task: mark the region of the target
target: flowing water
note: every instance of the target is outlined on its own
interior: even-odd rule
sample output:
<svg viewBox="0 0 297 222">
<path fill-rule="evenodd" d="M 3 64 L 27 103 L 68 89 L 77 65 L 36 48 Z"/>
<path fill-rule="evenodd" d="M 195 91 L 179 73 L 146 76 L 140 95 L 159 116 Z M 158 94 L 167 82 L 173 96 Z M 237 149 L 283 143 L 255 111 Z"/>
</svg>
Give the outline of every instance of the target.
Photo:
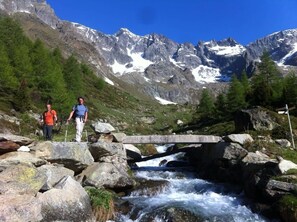
<svg viewBox="0 0 297 222">
<path fill-rule="evenodd" d="M 169 157 L 155 159 L 143 162 L 137 163 L 141 170 L 135 170 L 136 177 L 155 181 L 162 180 L 167 180 L 169 183 L 155 195 L 146 195 L 141 192 L 141 194 L 136 191 L 125 197 L 122 198 L 129 202 L 132 207 L 130 211 L 127 215 L 120 215 L 116 221 L 123 222 L 152 222 L 179 221 L 184 222 L 189 221 L 215 221 L 238 222 L 249 221 L 253 222 L 258 221 L 270 221 L 251 211 L 247 206 L 243 195 L 236 190 L 225 185 L 216 184 L 200 179 L 196 178 L 194 172 L 186 171 L 170 171 L 163 167 L 158 167 L 161 160 L 165 159 L 169 161 L 177 159 L 181 154 L 176 154 Z M 159 146 L 157 151 L 163 152 L 166 147 Z"/>
</svg>

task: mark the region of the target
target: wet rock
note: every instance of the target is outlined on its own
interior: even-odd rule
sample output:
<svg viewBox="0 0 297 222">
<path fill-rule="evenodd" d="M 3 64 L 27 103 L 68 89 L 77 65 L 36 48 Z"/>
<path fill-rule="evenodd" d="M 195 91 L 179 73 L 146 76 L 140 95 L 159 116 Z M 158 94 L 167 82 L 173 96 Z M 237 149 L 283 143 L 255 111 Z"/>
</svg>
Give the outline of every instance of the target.
<svg viewBox="0 0 297 222">
<path fill-rule="evenodd" d="M 185 161 L 171 161 L 167 162 L 165 166 L 168 167 L 188 167 L 190 166 L 189 162 Z"/>
<path fill-rule="evenodd" d="M 165 208 L 161 208 L 157 209 L 151 213 L 150 213 L 141 218 L 141 222 L 148 222 L 162 220 L 160 221 L 180 222 L 200 222 L 205 221 L 206 218 L 204 218 L 201 216 L 197 215 L 186 209 L 177 207 L 163 207 Z"/>
<path fill-rule="evenodd" d="M 165 159 L 163 159 L 159 164 L 159 166 L 165 166 L 168 161 Z"/>
<path fill-rule="evenodd" d="M 93 186 L 97 188 L 104 188 L 113 190 L 117 192 L 124 191 L 130 189 L 135 185 L 135 181 L 132 178 L 127 172 L 128 169 L 127 166 L 119 163 L 115 164 L 107 162 L 99 162 L 101 163 L 96 162 L 83 171 L 78 177 L 82 178 L 82 182 L 84 186 Z"/>
<path fill-rule="evenodd" d="M 137 180 L 138 184 L 133 190 L 131 193 L 132 195 L 141 196 L 153 196 L 157 195 L 166 189 L 169 184 L 169 182 L 165 180 L 153 180 L 139 179 Z"/>
<path fill-rule="evenodd" d="M 131 213 L 132 207 L 133 209 L 133 204 L 128 201 L 126 201 L 121 199 L 117 199 L 115 202 L 115 212 L 125 215 L 127 215 L 130 211 Z"/>
</svg>

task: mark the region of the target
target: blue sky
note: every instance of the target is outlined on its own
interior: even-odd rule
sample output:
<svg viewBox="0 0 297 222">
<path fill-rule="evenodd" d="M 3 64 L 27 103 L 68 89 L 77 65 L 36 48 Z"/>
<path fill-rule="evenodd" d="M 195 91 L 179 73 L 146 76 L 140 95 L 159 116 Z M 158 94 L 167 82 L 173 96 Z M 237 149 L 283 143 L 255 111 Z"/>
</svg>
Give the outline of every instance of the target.
<svg viewBox="0 0 297 222">
<path fill-rule="evenodd" d="M 219 40 L 230 37 L 234 38 L 236 41 L 244 45 L 277 31 L 288 29 L 297 28 L 297 0 L 87 0 L 83 1 L 79 0 L 46 0 L 54 10 L 57 16 L 61 19 L 79 23 L 107 34 L 114 34 L 121 28 L 127 28 L 136 35 L 144 35 L 152 33 L 156 33 L 164 35 L 174 41 L 181 43 L 189 42 L 195 45 L 200 41 Z"/>
</svg>

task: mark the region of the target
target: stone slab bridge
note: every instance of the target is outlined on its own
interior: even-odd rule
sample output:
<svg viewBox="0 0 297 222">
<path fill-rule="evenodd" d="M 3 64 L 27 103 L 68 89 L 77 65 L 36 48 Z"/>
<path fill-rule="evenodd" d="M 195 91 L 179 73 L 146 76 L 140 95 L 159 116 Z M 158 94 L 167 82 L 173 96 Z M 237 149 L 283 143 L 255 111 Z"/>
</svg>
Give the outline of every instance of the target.
<svg viewBox="0 0 297 222">
<path fill-rule="evenodd" d="M 125 136 L 125 137 L 122 142 L 124 144 L 210 144 L 217 143 L 222 140 L 222 138 L 218 136 L 208 135 L 138 135 L 136 136 Z M 194 148 L 192 147 L 186 147 L 188 148 L 175 149 L 169 152 L 161 153 L 142 158 L 140 157 L 132 160 L 129 162 L 139 162 L 157 158 L 167 156 L 175 153 L 182 152 L 186 152 Z"/>
</svg>

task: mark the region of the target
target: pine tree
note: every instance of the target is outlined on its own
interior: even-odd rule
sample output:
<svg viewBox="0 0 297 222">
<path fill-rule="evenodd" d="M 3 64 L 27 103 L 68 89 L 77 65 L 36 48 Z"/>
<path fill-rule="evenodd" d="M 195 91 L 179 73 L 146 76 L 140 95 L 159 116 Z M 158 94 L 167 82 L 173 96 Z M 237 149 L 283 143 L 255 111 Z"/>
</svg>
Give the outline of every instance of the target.
<svg viewBox="0 0 297 222">
<path fill-rule="evenodd" d="M 276 65 L 267 52 L 264 52 L 261 58 L 261 62 L 258 66 L 258 72 L 253 76 L 252 81 L 252 92 L 253 104 L 255 105 L 270 106 L 277 103 L 281 100 L 283 89 L 282 80 L 277 69 Z"/>
<path fill-rule="evenodd" d="M 237 75 L 233 75 L 231 81 L 227 95 L 227 102 L 228 112 L 230 113 L 234 113 L 239 110 L 247 107 L 247 104 L 245 99 L 245 95 L 243 87 L 241 83 L 236 76 Z"/>
<path fill-rule="evenodd" d="M 65 81 L 67 85 L 67 89 L 71 91 L 71 93 L 78 95 L 80 95 L 83 93 L 81 68 L 80 65 L 73 55 L 66 60 L 63 71 Z"/>
<path fill-rule="evenodd" d="M 283 97 L 283 101 L 290 106 L 296 106 L 297 104 L 297 77 L 295 73 L 291 71 L 284 79 L 284 88 Z"/>
<path fill-rule="evenodd" d="M 18 80 L 14 74 L 13 71 L 13 69 L 10 64 L 9 59 L 2 43 L 0 43 L 0 87 L 3 89 L 9 89 L 16 90 L 18 85 Z"/>
<path fill-rule="evenodd" d="M 241 82 L 245 95 L 246 96 L 250 93 L 251 89 L 251 88 L 248 78 L 247 74 L 244 70 L 241 74 L 240 82 Z"/>
<path fill-rule="evenodd" d="M 215 106 L 214 104 L 214 100 L 209 91 L 210 90 L 204 89 L 202 91 L 200 102 L 197 110 L 201 117 L 206 118 L 204 117 L 208 117 L 208 118 L 213 116 Z"/>
<path fill-rule="evenodd" d="M 2 42 L 5 47 L 6 52 L 9 59 L 10 64 L 13 70 L 14 75 L 20 80 L 25 78 L 28 79 L 31 74 L 32 70 L 29 54 L 29 50 L 32 46 L 32 42 L 24 35 L 22 30 L 19 24 L 10 18 L 6 17 L 0 19 L 0 42 Z"/>
<path fill-rule="evenodd" d="M 59 63 L 56 62 L 54 58 L 51 61 L 51 70 L 47 76 L 48 82 L 51 86 L 51 90 L 49 96 L 49 97 L 55 106 L 57 111 L 60 113 L 65 112 L 68 110 L 72 103 L 74 99 L 75 98 L 71 95 L 72 94 L 67 92 L 67 89 L 63 74 L 62 68 Z"/>
<path fill-rule="evenodd" d="M 227 107 L 227 100 L 226 96 L 222 93 L 220 93 L 217 97 L 215 103 L 215 115 L 216 119 L 223 119 L 228 116 Z"/>
<path fill-rule="evenodd" d="M 19 88 L 15 94 L 14 103 L 14 108 L 18 111 L 23 112 L 28 111 L 31 107 L 31 102 L 28 87 L 27 81 L 26 80 L 22 80 L 20 84 Z"/>
</svg>

